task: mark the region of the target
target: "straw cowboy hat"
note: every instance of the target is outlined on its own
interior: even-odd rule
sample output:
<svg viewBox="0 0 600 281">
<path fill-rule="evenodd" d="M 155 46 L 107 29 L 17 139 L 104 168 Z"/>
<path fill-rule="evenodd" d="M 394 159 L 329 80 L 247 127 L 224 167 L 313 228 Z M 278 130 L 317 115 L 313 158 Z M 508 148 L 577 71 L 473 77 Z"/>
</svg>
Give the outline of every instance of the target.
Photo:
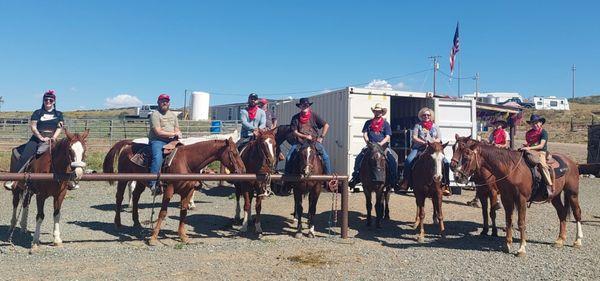
<svg viewBox="0 0 600 281">
<path fill-rule="evenodd" d="M 497 119 L 493 121 L 490 123 L 494 126 L 498 125 L 498 124 L 502 126 L 502 128 L 506 128 L 508 127 L 508 123 L 504 120 L 500 119 Z"/>
<path fill-rule="evenodd" d="M 540 122 L 545 125 L 546 119 L 538 115 L 534 114 L 532 114 L 529 121 L 525 121 L 529 124 L 531 124 L 539 121 Z"/>
<path fill-rule="evenodd" d="M 383 116 L 384 115 L 387 113 L 387 108 L 383 107 L 380 103 L 375 104 L 373 107 L 371 107 L 372 112 L 379 111 L 381 111 Z"/>
</svg>

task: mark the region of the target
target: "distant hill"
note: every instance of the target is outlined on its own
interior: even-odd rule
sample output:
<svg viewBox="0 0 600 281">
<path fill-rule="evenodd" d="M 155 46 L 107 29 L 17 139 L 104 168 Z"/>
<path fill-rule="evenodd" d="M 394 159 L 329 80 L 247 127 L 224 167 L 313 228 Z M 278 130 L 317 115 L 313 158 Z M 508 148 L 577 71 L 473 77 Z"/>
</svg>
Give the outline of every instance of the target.
<svg viewBox="0 0 600 281">
<path fill-rule="evenodd" d="M 600 95 L 596 95 L 592 96 L 587 96 L 585 97 L 571 98 L 567 100 L 571 103 L 590 104 L 600 104 Z"/>
</svg>

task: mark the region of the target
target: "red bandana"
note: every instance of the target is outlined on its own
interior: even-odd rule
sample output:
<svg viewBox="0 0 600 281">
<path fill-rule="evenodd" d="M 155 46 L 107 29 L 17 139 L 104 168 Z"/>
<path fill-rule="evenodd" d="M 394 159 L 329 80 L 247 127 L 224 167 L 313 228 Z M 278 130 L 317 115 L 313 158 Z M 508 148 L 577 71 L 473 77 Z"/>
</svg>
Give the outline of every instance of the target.
<svg viewBox="0 0 600 281">
<path fill-rule="evenodd" d="M 250 105 L 247 109 L 247 110 L 249 117 L 250 120 L 254 120 L 255 119 L 258 108 L 259 107 L 255 105 L 255 106 L 250 107 Z"/>
<path fill-rule="evenodd" d="M 505 130 L 501 128 L 499 129 L 495 129 L 493 133 L 494 143 L 497 144 L 503 145 L 506 144 L 506 132 L 504 131 Z"/>
<path fill-rule="evenodd" d="M 433 121 L 422 121 L 421 124 L 421 126 L 430 131 L 432 129 L 433 125 Z"/>
<path fill-rule="evenodd" d="M 381 117 L 379 118 L 374 118 L 371 120 L 370 127 L 371 131 L 379 133 L 382 131 L 384 123 L 384 119 Z"/>
<path fill-rule="evenodd" d="M 529 130 L 526 134 L 526 141 L 528 146 L 531 146 L 536 144 L 540 142 L 542 130 L 542 128 L 538 129 L 533 129 Z"/>
<path fill-rule="evenodd" d="M 310 120 L 311 114 L 311 110 L 307 110 L 306 112 L 302 111 L 299 116 L 299 121 L 301 124 L 305 124 Z"/>
</svg>

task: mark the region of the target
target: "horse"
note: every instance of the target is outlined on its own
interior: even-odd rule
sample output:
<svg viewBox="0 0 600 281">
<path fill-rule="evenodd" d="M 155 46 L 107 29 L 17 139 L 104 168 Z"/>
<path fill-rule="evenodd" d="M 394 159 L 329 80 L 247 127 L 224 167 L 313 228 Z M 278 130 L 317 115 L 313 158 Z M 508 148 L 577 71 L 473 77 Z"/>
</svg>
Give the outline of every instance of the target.
<svg viewBox="0 0 600 281">
<path fill-rule="evenodd" d="M 518 212 L 518 224 L 521 240 L 517 255 L 521 257 L 526 255 L 526 213 L 528 200 L 540 201 L 545 199 L 538 197 L 532 198 L 533 186 L 535 180 L 522 152 L 508 150 L 480 144 L 476 144 L 469 148 L 464 148 L 460 152 L 456 151 L 458 162 L 454 169 L 455 178 L 458 182 L 466 183 L 469 177 L 475 174 L 477 170 L 485 170 L 493 174 L 496 179 L 502 202 L 505 210 L 506 224 L 506 244 L 503 250 L 509 254 L 512 244 L 512 216 L 515 206 Z M 564 175 L 554 180 L 554 192 L 549 196 L 560 220 L 559 235 L 553 246 L 562 247 L 566 239 L 566 221 L 570 208 L 576 220 L 576 238 L 574 242 L 574 247 L 581 247 L 583 235 L 581 224 L 581 211 L 578 198 L 579 188 L 579 172 L 577 164 L 565 155 L 559 154 L 553 154 L 553 158 L 558 158 L 567 165 L 567 170 Z M 564 205 L 562 202 L 560 196 L 564 191 Z"/>
<path fill-rule="evenodd" d="M 486 170 L 479 169 L 471 178 L 476 186 L 476 196 L 481 203 L 483 223 L 483 228 L 480 234 L 482 236 L 487 236 L 489 231 L 488 208 L 488 197 L 491 207 L 489 213 L 489 217 L 492 223 L 492 236 L 497 237 L 498 235 L 496 223 L 496 211 L 497 209 L 495 205 L 498 201 L 498 190 L 496 182 L 496 179 L 493 174 Z M 470 147 L 481 142 L 474 140 L 470 137 L 461 137 L 456 134 L 456 142 L 453 146 L 453 151 L 454 151 L 450 166 L 453 170 L 457 167 L 460 153 L 464 147 Z"/>
<path fill-rule="evenodd" d="M 314 217 L 316 213 L 317 202 L 321 192 L 323 183 L 318 181 L 305 181 L 301 182 L 287 183 L 292 185 L 294 197 L 294 220 L 297 224 L 295 238 L 300 238 L 303 236 L 302 231 L 302 222 L 303 208 L 302 204 L 303 198 L 307 193 L 309 196 L 308 225 L 309 230 L 308 237 L 315 238 L 314 223 Z M 321 175 L 324 171 L 324 166 L 313 141 L 307 141 L 300 145 L 298 149 L 291 159 L 292 165 L 290 168 L 291 174 L 307 177 L 313 175 Z"/>
<path fill-rule="evenodd" d="M 274 132 L 275 128 L 271 130 L 260 131 L 254 140 L 250 141 L 240 152 L 241 157 L 248 173 L 261 174 L 273 174 L 276 162 L 275 145 L 276 147 Z M 240 199 L 243 195 L 244 201 L 244 215 L 240 231 L 244 233 L 248 231 L 248 221 L 251 215 L 251 204 L 255 193 L 260 194 L 265 192 L 267 183 L 256 181 L 247 181 L 243 182 L 235 182 L 236 206 L 236 210 L 234 220 L 239 222 L 240 216 Z M 260 220 L 260 216 L 262 200 L 262 196 L 257 196 L 255 206 L 256 215 L 255 216 L 255 232 L 261 235 L 262 231 Z"/>
<path fill-rule="evenodd" d="M 367 226 L 371 226 L 372 192 L 375 192 L 376 201 L 375 205 L 376 217 L 376 227 L 381 229 L 381 223 L 382 219 L 389 219 L 389 204 L 390 194 L 389 186 L 390 184 L 387 180 L 387 163 L 385 153 L 385 148 L 376 143 L 368 142 L 365 156 L 361 164 L 360 171 L 360 178 L 363 185 L 363 191 L 366 199 L 367 219 Z"/>
<path fill-rule="evenodd" d="M 68 181 L 56 180 L 54 181 L 35 181 L 24 183 L 20 183 L 13 190 L 13 216 L 11 222 L 11 231 L 15 228 L 17 220 L 17 209 L 19 204 L 20 198 L 23 198 L 23 205 L 21 221 L 21 231 L 26 233 L 27 229 L 28 205 L 33 193 L 36 195 L 37 210 L 36 221 L 36 226 L 31 249 L 32 252 L 38 249 L 41 227 L 44 217 L 44 206 L 45 200 L 49 197 L 53 197 L 54 208 L 53 215 L 54 220 L 53 241 L 53 246 L 61 246 L 62 242 L 59 223 L 61 214 L 61 207 L 67 192 L 68 186 Z M 50 148 L 42 154 L 32 159 L 29 166 L 26 171 L 33 173 L 45 173 L 68 174 L 74 175 L 74 180 L 78 181 L 84 173 L 85 162 L 86 140 L 90 130 L 85 130 L 83 134 L 71 133 L 65 128 L 65 133 L 66 137 L 52 144 Z"/>
<path fill-rule="evenodd" d="M 180 173 L 197 173 L 212 161 L 219 160 L 231 170 L 240 173 L 244 173 L 244 167 L 234 142 L 231 138 L 226 140 L 212 140 L 181 146 L 177 150 L 169 169 L 163 172 Z M 117 173 L 148 173 L 148 167 L 143 167 L 133 162 L 131 158 L 134 154 L 134 146 L 143 145 L 134 143 L 132 140 L 123 140 L 116 143 L 109 151 L 105 157 L 103 164 L 103 173 L 114 173 L 115 160 L 117 160 Z M 139 200 L 141 195 L 145 189 L 147 183 L 143 181 L 136 181 L 132 199 L 132 218 L 134 223 L 134 227 L 141 227 L 139 220 Z M 118 181 L 116 197 L 115 214 L 114 223 L 116 227 L 121 227 L 121 215 L 123 196 L 129 181 Z M 187 189 L 180 184 L 176 185 L 186 190 L 177 190 L 187 196 Z M 182 203 L 190 203 L 191 197 L 182 197 Z M 197 181 L 183 183 L 195 186 Z M 186 207 L 182 206 L 182 210 L 188 208 L 187 204 Z M 111 180 L 109 183 L 114 184 Z"/>
<path fill-rule="evenodd" d="M 414 227 L 419 229 L 417 241 L 423 243 L 425 234 L 424 229 L 424 204 L 426 198 L 431 198 L 434 210 L 434 221 L 438 223 L 441 237 L 445 239 L 445 229 L 443 220 L 442 205 L 442 188 L 441 183 L 443 175 L 442 174 L 444 153 L 442 152 L 448 143 L 442 144 L 438 142 L 428 143 L 422 154 L 416 159 L 413 168 L 413 173 L 411 174 L 417 210 Z"/>
</svg>

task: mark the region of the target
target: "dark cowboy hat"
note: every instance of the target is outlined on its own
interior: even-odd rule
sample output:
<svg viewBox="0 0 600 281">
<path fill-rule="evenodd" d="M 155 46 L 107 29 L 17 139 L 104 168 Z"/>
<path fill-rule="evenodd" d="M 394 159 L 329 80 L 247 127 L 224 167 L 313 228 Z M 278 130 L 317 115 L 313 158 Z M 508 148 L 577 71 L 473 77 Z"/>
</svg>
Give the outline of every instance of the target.
<svg viewBox="0 0 600 281">
<path fill-rule="evenodd" d="M 534 114 L 532 114 L 529 121 L 525 121 L 529 124 L 531 124 L 539 121 L 540 122 L 545 125 L 546 119 L 538 115 Z"/>
<path fill-rule="evenodd" d="M 296 106 L 299 107 L 302 105 L 307 104 L 309 105 L 307 106 L 311 106 L 313 103 L 308 100 L 310 99 L 306 98 L 301 98 L 297 104 L 296 102 Z"/>
<path fill-rule="evenodd" d="M 501 119 L 498 119 L 493 121 L 490 123 L 494 126 L 498 125 L 499 123 L 503 128 L 507 128 L 508 127 L 508 123 L 506 121 Z"/>
<path fill-rule="evenodd" d="M 249 93 L 248 99 L 251 100 L 257 100 L 259 99 L 257 94 L 255 93 L 251 93 L 250 95 Z"/>
</svg>

